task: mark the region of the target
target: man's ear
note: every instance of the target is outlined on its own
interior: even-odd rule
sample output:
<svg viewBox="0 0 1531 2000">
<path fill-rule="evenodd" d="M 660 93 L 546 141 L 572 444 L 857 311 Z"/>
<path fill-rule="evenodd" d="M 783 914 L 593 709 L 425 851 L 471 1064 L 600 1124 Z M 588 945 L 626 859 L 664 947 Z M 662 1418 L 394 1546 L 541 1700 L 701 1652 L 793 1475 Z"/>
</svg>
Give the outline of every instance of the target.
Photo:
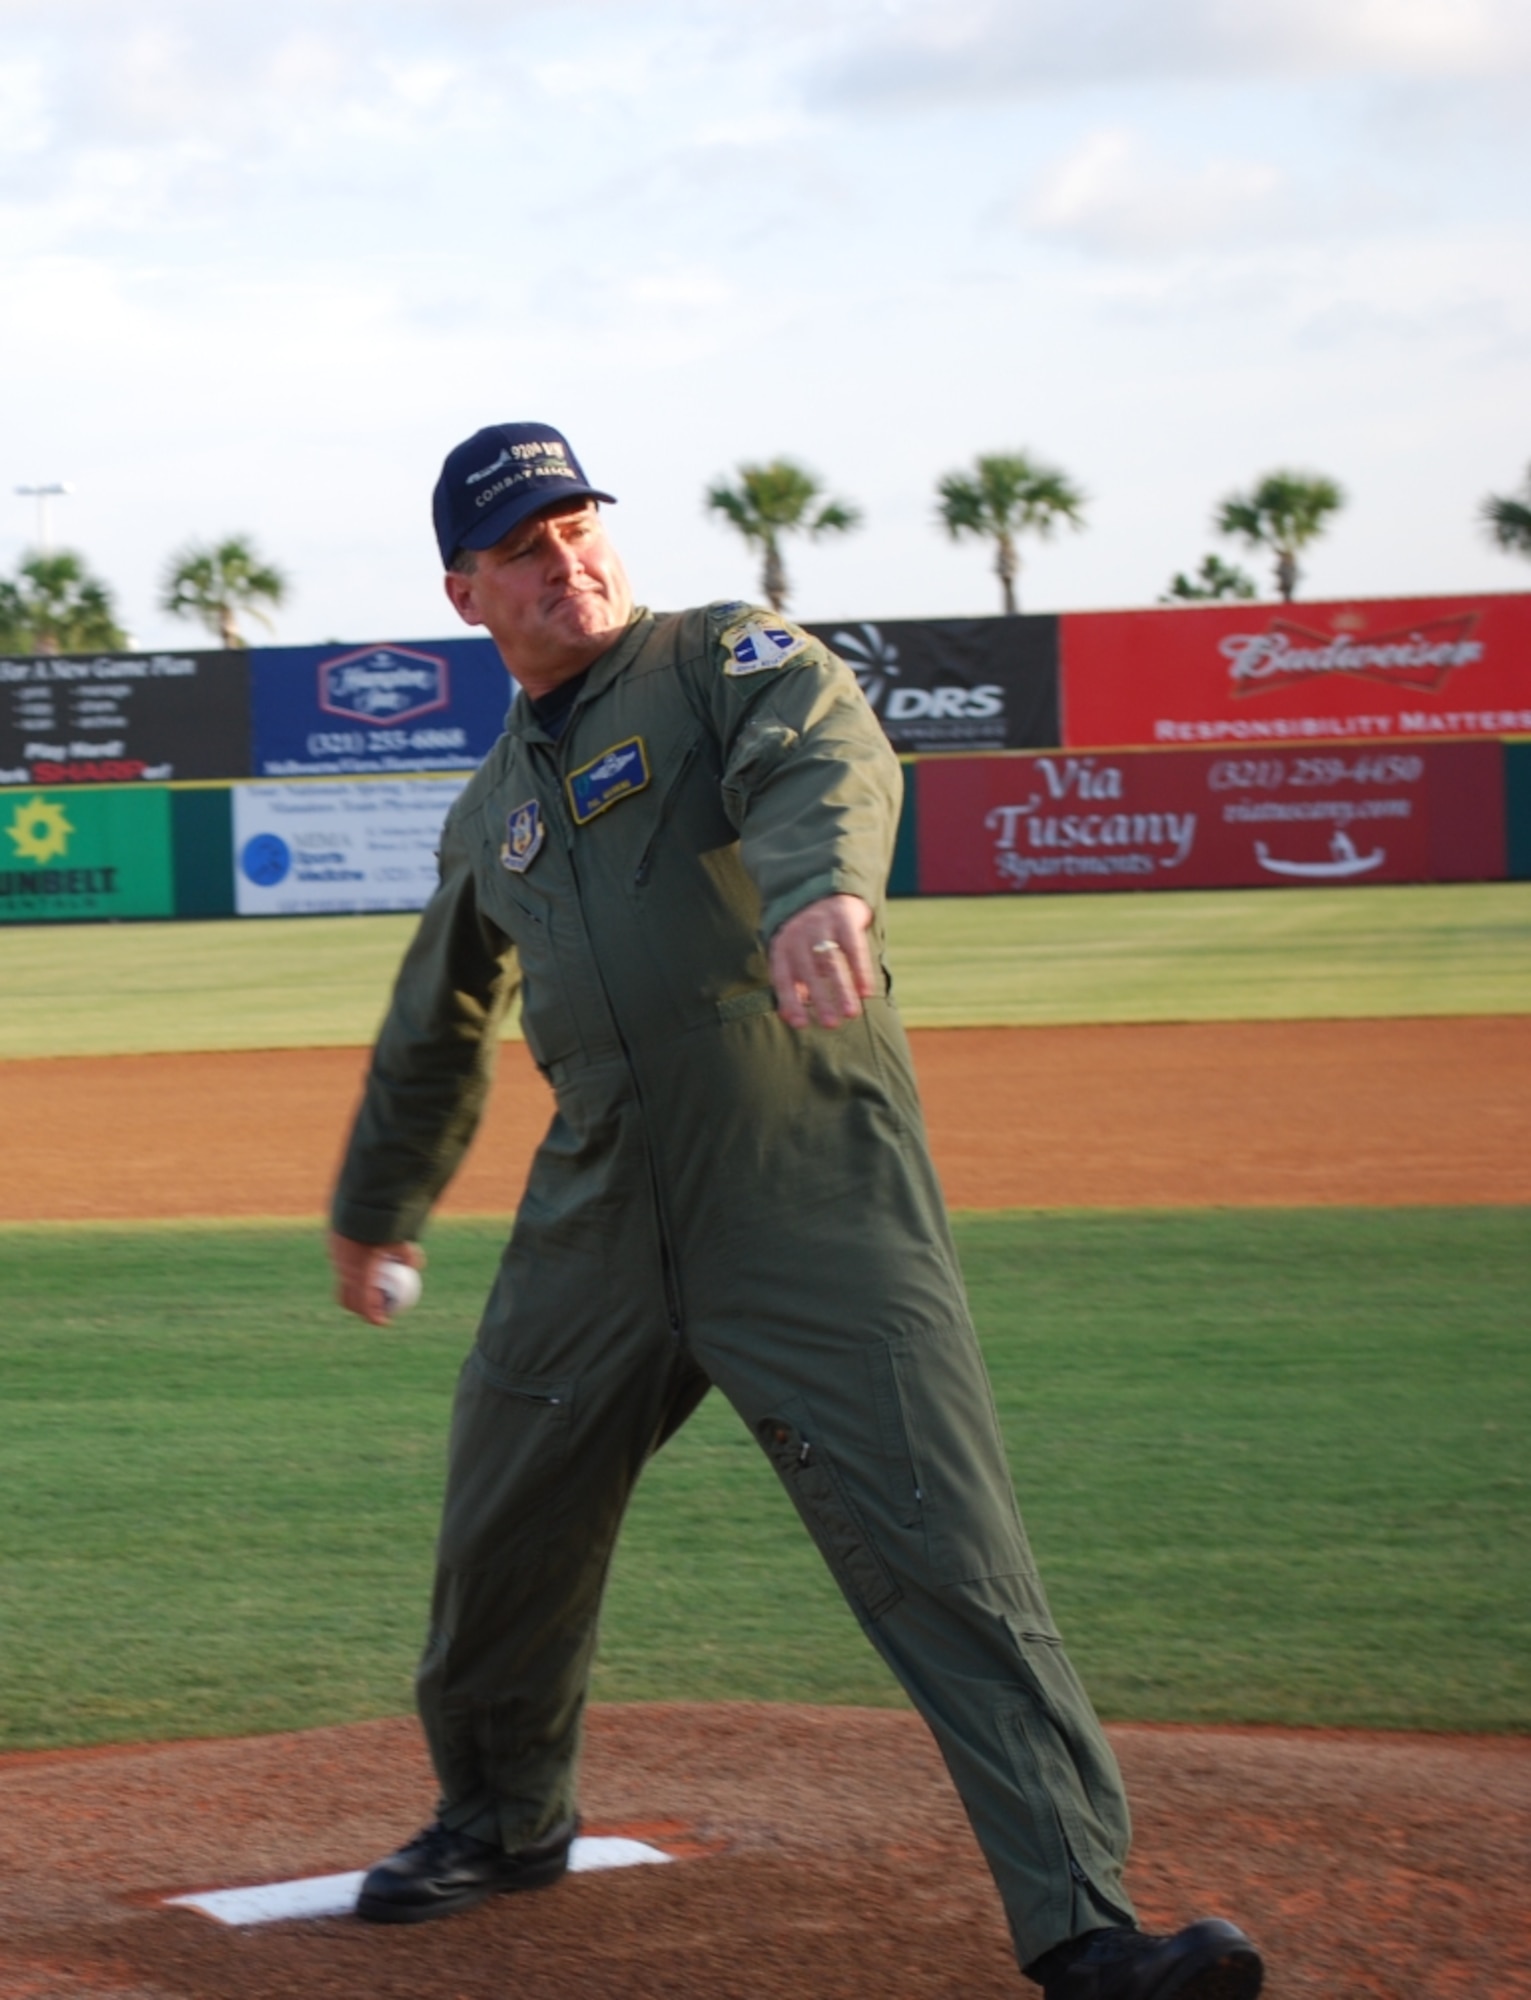
<svg viewBox="0 0 1531 2000">
<path fill-rule="evenodd" d="M 443 583 L 446 594 L 463 623 L 475 626 L 481 625 L 485 622 L 476 607 L 474 591 L 475 578 L 472 574 L 459 571 L 446 571 L 443 576 Z"/>
</svg>

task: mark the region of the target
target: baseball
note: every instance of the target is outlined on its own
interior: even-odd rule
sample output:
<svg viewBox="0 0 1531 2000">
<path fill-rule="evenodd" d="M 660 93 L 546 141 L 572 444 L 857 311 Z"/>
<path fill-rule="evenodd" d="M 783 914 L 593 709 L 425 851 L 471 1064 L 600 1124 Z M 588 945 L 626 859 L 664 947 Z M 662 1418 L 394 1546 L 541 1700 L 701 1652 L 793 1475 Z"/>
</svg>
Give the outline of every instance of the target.
<svg viewBox="0 0 1531 2000">
<path fill-rule="evenodd" d="M 386 1310 L 390 1316 L 409 1309 L 417 1303 L 422 1293 L 422 1282 L 418 1271 L 409 1265 L 394 1259 L 385 1259 L 377 1268 L 374 1280 L 384 1296 Z"/>
</svg>

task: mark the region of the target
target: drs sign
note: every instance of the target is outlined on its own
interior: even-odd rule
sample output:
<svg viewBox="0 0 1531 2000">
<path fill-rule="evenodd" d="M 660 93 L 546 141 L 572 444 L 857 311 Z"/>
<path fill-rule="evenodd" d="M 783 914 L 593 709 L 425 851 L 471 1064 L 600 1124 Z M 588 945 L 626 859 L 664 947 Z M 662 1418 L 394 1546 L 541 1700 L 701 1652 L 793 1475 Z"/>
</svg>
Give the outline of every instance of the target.
<svg viewBox="0 0 1531 2000">
<path fill-rule="evenodd" d="M 1058 663 L 1058 619 L 1048 616 L 923 621 L 892 621 L 813 625 L 808 628 L 849 665 L 894 748 L 903 755 L 1051 746 L 1059 742 Z"/>
<path fill-rule="evenodd" d="M 1231 756 L 1189 752 L 1064 754 L 931 760 L 919 766 L 919 882 L 924 894 L 1492 879 L 1505 874 L 1502 754 L 1494 743 L 1376 749 L 1362 748 Z"/>
</svg>

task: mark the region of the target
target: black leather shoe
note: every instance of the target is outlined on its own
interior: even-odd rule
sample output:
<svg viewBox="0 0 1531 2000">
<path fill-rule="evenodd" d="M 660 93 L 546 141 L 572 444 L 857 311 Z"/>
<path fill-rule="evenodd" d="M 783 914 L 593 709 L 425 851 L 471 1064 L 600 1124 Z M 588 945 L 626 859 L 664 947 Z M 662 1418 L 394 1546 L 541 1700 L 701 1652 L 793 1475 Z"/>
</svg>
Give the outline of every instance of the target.
<svg viewBox="0 0 1531 2000">
<path fill-rule="evenodd" d="M 1166 1937 L 1129 1929 L 1103 1929 L 1050 1953 L 1038 1964 L 1045 2000 L 1255 2000 L 1263 1981 L 1262 1960 L 1250 1940 L 1230 1922 L 1208 1918 Z"/>
<path fill-rule="evenodd" d="M 402 1923 L 423 1921 L 464 1909 L 496 1893 L 539 1888 L 554 1883 L 565 1874 L 577 1820 L 564 1821 L 536 1845 L 511 1852 L 435 1822 L 368 1872 L 359 1892 L 355 1915 L 371 1922 Z"/>
</svg>

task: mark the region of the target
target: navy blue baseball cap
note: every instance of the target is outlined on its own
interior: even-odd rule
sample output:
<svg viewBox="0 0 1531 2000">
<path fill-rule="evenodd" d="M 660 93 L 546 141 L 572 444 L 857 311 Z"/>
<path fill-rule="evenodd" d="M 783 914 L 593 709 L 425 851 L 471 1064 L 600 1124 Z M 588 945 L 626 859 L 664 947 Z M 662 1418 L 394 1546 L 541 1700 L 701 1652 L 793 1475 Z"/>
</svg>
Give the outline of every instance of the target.
<svg viewBox="0 0 1531 2000">
<path fill-rule="evenodd" d="M 448 568 L 462 551 L 488 549 L 534 512 L 562 502 L 585 498 L 614 503 L 614 497 L 590 485 L 565 437 L 546 423 L 525 422 L 490 425 L 457 446 L 446 458 L 433 495 L 433 518 L 443 566 Z"/>
</svg>

